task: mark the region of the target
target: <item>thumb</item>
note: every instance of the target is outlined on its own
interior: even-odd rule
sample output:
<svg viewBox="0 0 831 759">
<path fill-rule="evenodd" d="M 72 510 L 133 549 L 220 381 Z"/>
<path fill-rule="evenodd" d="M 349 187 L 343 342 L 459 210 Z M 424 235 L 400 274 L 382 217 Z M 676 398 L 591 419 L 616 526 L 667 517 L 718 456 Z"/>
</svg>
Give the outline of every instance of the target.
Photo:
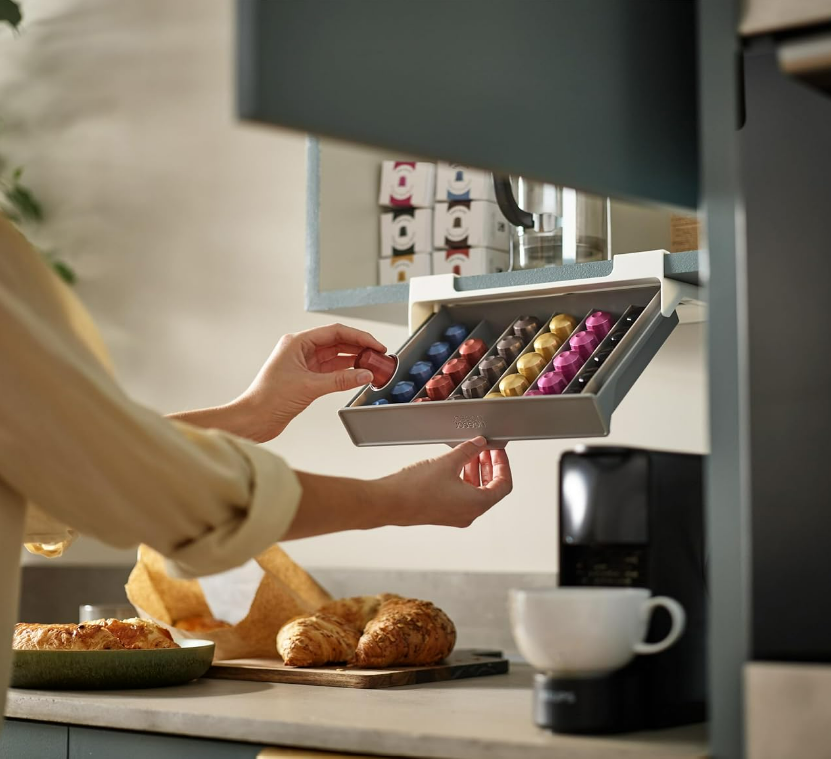
<svg viewBox="0 0 831 759">
<path fill-rule="evenodd" d="M 478 437 L 460 444 L 452 450 L 440 456 L 440 460 L 445 461 L 452 466 L 455 471 L 460 471 L 463 467 L 483 450 L 487 441 L 483 436 Z"/>
<path fill-rule="evenodd" d="M 324 395 L 330 393 L 344 391 L 354 389 L 370 383 L 373 379 L 373 374 L 367 370 L 345 369 L 318 375 L 319 379 L 315 384 L 315 389 L 318 396 Z"/>
</svg>

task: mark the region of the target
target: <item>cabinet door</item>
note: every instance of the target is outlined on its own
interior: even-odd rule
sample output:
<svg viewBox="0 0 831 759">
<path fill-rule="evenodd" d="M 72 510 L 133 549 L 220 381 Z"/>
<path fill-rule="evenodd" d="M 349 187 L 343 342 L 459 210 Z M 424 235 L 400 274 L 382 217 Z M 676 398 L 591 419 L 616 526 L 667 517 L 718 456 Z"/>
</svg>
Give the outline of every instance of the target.
<svg viewBox="0 0 831 759">
<path fill-rule="evenodd" d="M 68 743 L 68 726 L 30 721 L 6 719 L 0 728 L 0 759 L 67 759 Z"/>
<path fill-rule="evenodd" d="M 439 0 L 314 0 L 238 0 L 238 100 L 241 117 L 400 151 L 544 179 L 604 195 L 641 198 L 695 208 L 698 200 L 696 25 L 694 0 L 481 0 L 466 2 Z"/>
<path fill-rule="evenodd" d="M 99 759 L 103 757 L 117 757 L 117 759 L 164 759 L 255 759 L 260 753 L 262 746 L 221 741 L 146 733 L 79 727 L 72 726 L 70 731 L 68 759 Z"/>
</svg>

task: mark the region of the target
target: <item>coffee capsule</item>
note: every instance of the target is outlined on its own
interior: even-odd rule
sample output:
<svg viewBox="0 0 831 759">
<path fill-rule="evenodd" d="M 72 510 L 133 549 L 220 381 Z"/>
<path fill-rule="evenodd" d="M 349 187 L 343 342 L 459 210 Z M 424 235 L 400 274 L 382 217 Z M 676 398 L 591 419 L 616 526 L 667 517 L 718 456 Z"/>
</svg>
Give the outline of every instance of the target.
<svg viewBox="0 0 831 759">
<path fill-rule="evenodd" d="M 596 373 L 597 369 L 593 367 L 587 367 L 582 370 L 577 377 L 577 383 L 581 390 L 586 387 L 586 386 Z"/>
<path fill-rule="evenodd" d="M 599 343 L 598 335 L 587 330 L 584 330 L 573 335 L 569 341 L 570 350 L 576 350 L 582 356 L 583 360 L 587 360 L 591 355 Z"/>
<path fill-rule="evenodd" d="M 487 346 L 485 342 L 478 338 L 469 338 L 463 342 L 459 348 L 459 356 L 468 360 L 471 366 L 475 365 L 484 355 L 487 351 Z"/>
<path fill-rule="evenodd" d="M 550 361 L 563 342 L 558 336 L 551 332 L 547 332 L 538 336 L 534 342 L 534 351 L 544 357 L 546 361 Z"/>
<path fill-rule="evenodd" d="M 546 359 L 540 354 L 534 352 L 530 352 L 521 356 L 517 363 L 517 371 L 527 379 L 529 383 L 534 381 L 547 363 Z"/>
<path fill-rule="evenodd" d="M 553 366 L 554 370 L 561 372 L 569 382 L 573 379 L 580 367 L 583 365 L 584 361 L 578 352 L 573 351 L 565 351 L 561 353 L 554 359 Z"/>
<path fill-rule="evenodd" d="M 490 399 L 503 398 L 502 394 L 497 390 L 498 391 L 492 391 L 488 393 L 485 397 L 485 399 Z"/>
<path fill-rule="evenodd" d="M 614 320 L 610 313 L 602 311 L 594 311 L 586 320 L 585 326 L 587 330 L 596 334 L 600 341 L 606 336 L 613 326 Z"/>
<path fill-rule="evenodd" d="M 409 379 L 420 389 L 433 375 L 435 373 L 432 364 L 426 361 L 417 361 L 412 367 L 409 372 Z"/>
<path fill-rule="evenodd" d="M 531 388 L 525 392 L 523 397 L 536 396 L 542 396 L 546 394 L 537 388 Z"/>
<path fill-rule="evenodd" d="M 453 390 L 455 385 L 452 379 L 443 373 L 430 379 L 426 384 L 425 389 L 427 394 L 431 400 L 436 401 L 445 400 Z"/>
<path fill-rule="evenodd" d="M 424 397 L 415 398 L 413 399 L 412 403 L 429 402 L 431 399 L 429 397 L 423 396 Z"/>
<path fill-rule="evenodd" d="M 617 328 L 609 335 L 608 340 L 612 349 L 622 340 L 626 333 L 626 329 Z"/>
<path fill-rule="evenodd" d="M 468 333 L 468 332 L 465 326 L 460 324 L 453 324 L 445 330 L 443 337 L 450 346 L 453 351 L 464 341 Z"/>
<path fill-rule="evenodd" d="M 371 403 L 370 405 L 377 406 L 383 405 L 387 405 L 389 404 L 389 400 L 385 398 L 382 398 Z"/>
<path fill-rule="evenodd" d="M 499 385 L 499 390 L 504 397 L 517 397 L 523 395 L 529 387 L 529 383 L 526 378 L 519 374 L 512 374 L 503 378 Z"/>
<path fill-rule="evenodd" d="M 465 377 L 469 372 L 471 367 L 469 362 L 465 358 L 457 357 L 447 362 L 442 369 L 442 373 L 449 377 L 453 382 L 455 388 Z"/>
<path fill-rule="evenodd" d="M 540 329 L 541 325 L 540 321 L 535 317 L 530 316 L 521 316 L 513 325 L 514 334 L 521 338 L 526 345 Z"/>
<path fill-rule="evenodd" d="M 564 390 L 568 383 L 565 377 L 561 372 L 555 371 L 551 371 L 544 374 L 538 379 L 537 384 L 538 389 L 545 395 L 552 395 L 559 394 Z"/>
<path fill-rule="evenodd" d="M 436 370 L 442 366 L 449 357 L 452 352 L 449 343 L 442 341 L 436 341 L 428 349 L 426 353 L 429 361 Z"/>
<path fill-rule="evenodd" d="M 599 368 L 605 361 L 612 352 L 612 348 L 608 348 L 599 352 L 591 357 L 591 365 L 596 368 Z"/>
<path fill-rule="evenodd" d="M 497 382 L 507 369 L 508 364 L 505 359 L 498 355 L 486 357 L 479 365 L 479 373 L 486 378 L 492 387 Z"/>
<path fill-rule="evenodd" d="M 570 315 L 561 313 L 555 315 L 551 320 L 549 327 L 550 331 L 559 337 L 562 342 L 566 340 L 578 325 L 579 321 Z"/>
<path fill-rule="evenodd" d="M 390 393 L 390 400 L 394 403 L 407 403 L 412 400 L 416 394 L 417 390 L 414 383 L 409 381 L 400 381 L 394 385 Z"/>
<path fill-rule="evenodd" d="M 575 383 L 574 385 L 570 385 L 563 391 L 563 395 L 574 394 L 578 394 L 582 391 L 582 387 Z"/>
<path fill-rule="evenodd" d="M 626 312 L 623 318 L 623 325 L 628 329 L 636 320 L 644 310 L 645 307 L 639 306 L 631 306 Z"/>
<path fill-rule="evenodd" d="M 368 348 L 364 348 L 357 356 L 355 363 L 355 368 L 369 370 L 373 375 L 373 381 L 371 385 L 374 389 L 379 390 L 388 384 L 394 375 L 398 365 L 398 360 L 397 356 L 391 355 L 386 355 Z"/>
<path fill-rule="evenodd" d="M 469 399 L 479 398 L 483 398 L 486 394 L 490 387 L 490 384 L 486 378 L 482 376 L 476 376 L 468 379 L 462 383 L 461 389 L 464 396 Z"/>
<path fill-rule="evenodd" d="M 523 340 L 514 335 L 512 336 L 507 336 L 498 342 L 497 347 L 498 354 L 509 364 L 513 362 L 521 352 L 524 347 Z"/>
</svg>

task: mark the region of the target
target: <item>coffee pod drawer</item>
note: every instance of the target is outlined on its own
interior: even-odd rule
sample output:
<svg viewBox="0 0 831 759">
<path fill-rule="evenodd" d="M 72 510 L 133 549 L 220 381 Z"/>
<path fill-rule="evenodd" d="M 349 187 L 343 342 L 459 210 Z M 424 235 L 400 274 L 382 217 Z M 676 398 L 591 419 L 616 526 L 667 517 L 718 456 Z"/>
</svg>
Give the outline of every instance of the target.
<svg viewBox="0 0 831 759">
<path fill-rule="evenodd" d="M 663 251 L 616 256 L 612 273 L 607 277 L 500 289 L 456 292 L 452 274 L 414 279 L 411 289 L 410 318 L 420 323 L 397 353 L 398 363 L 393 379 L 381 389 L 363 388 L 339 414 L 355 446 L 437 443 L 456 444 L 480 433 L 496 448 L 512 440 L 597 437 L 609 434 L 613 412 L 680 320 L 675 310 L 679 304 L 698 300 L 698 287 L 663 278 Z"/>
</svg>

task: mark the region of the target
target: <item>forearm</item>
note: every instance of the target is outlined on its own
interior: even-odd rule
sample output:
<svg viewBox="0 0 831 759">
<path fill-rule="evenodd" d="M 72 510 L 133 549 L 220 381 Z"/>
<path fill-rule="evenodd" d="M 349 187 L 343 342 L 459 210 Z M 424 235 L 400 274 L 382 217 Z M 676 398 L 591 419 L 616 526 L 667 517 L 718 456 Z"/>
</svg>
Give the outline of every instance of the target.
<svg viewBox="0 0 831 759">
<path fill-rule="evenodd" d="M 290 540 L 355 529 L 371 529 L 389 524 L 389 518 L 395 511 L 390 506 L 384 479 L 367 481 L 348 478 L 325 476 L 296 472 L 303 490 L 301 500 L 293 522 L 281 540 Z"/>
<path fill-rule="evenodd" d="M 238 399 L 222 406 L 179 412 L 167 415 L 170 419 L 175 419 L 204 429 L 218 429 L 255 442 L 262 442 L 266 439 L 263 421 L 248 402 Z"/>
</svg>

